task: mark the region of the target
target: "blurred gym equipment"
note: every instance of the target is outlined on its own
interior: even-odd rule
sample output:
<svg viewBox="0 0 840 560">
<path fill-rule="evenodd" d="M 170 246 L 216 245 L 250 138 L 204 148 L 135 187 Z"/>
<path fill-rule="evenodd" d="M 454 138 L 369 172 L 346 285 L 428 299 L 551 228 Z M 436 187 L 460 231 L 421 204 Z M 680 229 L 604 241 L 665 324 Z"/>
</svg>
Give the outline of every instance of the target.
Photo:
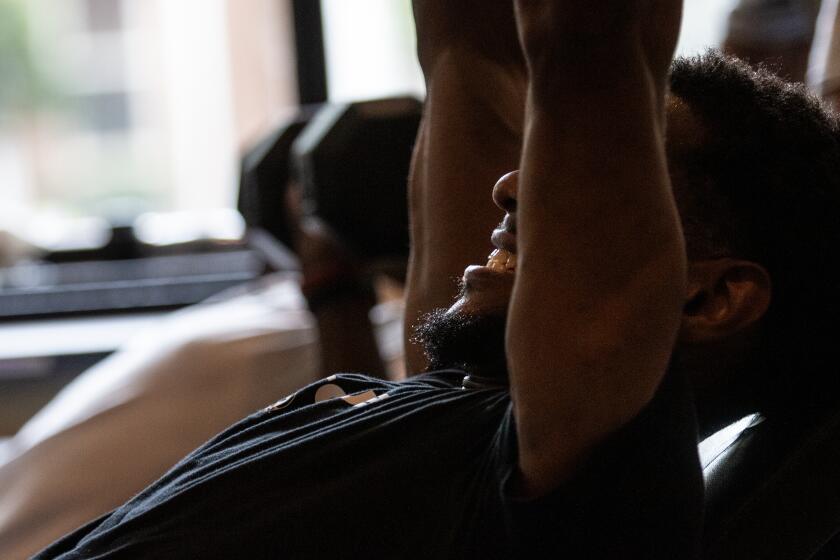
<svg viewBox="0 0 840 560">
<path fill-rule="evenodd" d="M 260 229 L 270 234 L 287 247 L 293 247 L 292 231 L 286 197 L 288 182 L 292 175 L 291 162 L 291 150 L 292 144 L 320 107 L 320 105 L 303 106 L 298 113 L 284 122 L 274 131 L 251 147 L 242 157 L 238 198 L 238 208 L 250 229 Z"/>
<path fill-rule="evenodd" d="M 292 141 L 302 127 L 300 114 L 282 123 L 270 136 L 243 154 L 239 203 L 246 225 L 244 238 L 223 240 L 201 239 L 189 242 L 158 246 L 139 241 L 132 226 L 113 227 L 110 243 L 98 249 L 53 252 L 34 262 L 22 262 L 0 270 L 0 353 L 0 434 L 11 434 L 35 411 L 45 404 L 61 387 L 123 345 L 139 331 L 150 328 L 172 310 L 196 303 L 273 271 L 295 270 L 299 265 L 291 252 L 275 239 L 276 226 L 288 223 L 272 214 L 271 200 L 282 200 L 288 169 L 288 151 Z M 266 205 L 263 212 L 257 211 L 260 204 Z"/>
<path fill-rule="evenodd" d="M 351 103 L 325 105 L 315 116 L 292 145 L 294 172 L 303 189 L 304 212 L 316 215 L 333 228 L 355 253 L 368 260 L 406 260 L 409 248 L 406 188 L 412 152 L 422 113 L 422 104 L 411 96 Z"/>
<path fill-rule="evenodd" d="M 765 419 L 757 414 L 740 421 L 733 435 L 703 461 L 706 496 L 703 557 L 721 560 L 751 558 L 782 560 L 832 560 L 840 557 L 840 480 L 837 475 L 840 465 L 840 416 L 835 405 L 807 410 L 801 414 Z"/>
<path fill-rule="evenodd" d="M 244 153 L 241 162 L 238 208 L 246 223 L 245 238 L 231 241 L 200 240 L 168 246 L 149 245 L 138 240 L 132 226 L 112 227 L 110 242 L 98 249 L 47 254 L 43 262 L 21 264 L 0 270 L 0 321 L 167 310 L 199 302 L 226 289 L 256 278 L 267 272 L 296 269 L 297 263 L 285 246 L 291 242 L 284 198 L 289 172 L 289 151 L 292 143 L 315 111 L 316 107 L 305 107 Z"/>
<path fill-rule="evenodd" d="M 396 98 L 355 103 L 304 107 L 242 155 L 238 207 L 247 227 L 244 238 L 236 240 L 201 240 L 161 246 L 141 242 L 130 225 L 112 228 L 111 242 L 99 249 L 49 253 L 41 260 L 0 269 L 0 337 L 8 342 L 0 352 L 0 392 L 13 397 L 19 406 L 6 406 L 5 418 L 0 418 L 0 432 L 10 433 L 65 383 L 109 354 L 141 328 L 148 327 L 164 313 L 205 299 L 226 289 L 260 277 L 267 272 L 298 269 L 298 261 L 291 252 L 292 230 L 286 197 L 290 175 L 296 174 L 304 190 L 304 206 L 327 222 L 362 257 L 395 262 L 394 271 L 404 266 L 408 248 L 406 186 L 412 149 L 421 114 L 421 104 L 414 98 Z"/>
</svg>

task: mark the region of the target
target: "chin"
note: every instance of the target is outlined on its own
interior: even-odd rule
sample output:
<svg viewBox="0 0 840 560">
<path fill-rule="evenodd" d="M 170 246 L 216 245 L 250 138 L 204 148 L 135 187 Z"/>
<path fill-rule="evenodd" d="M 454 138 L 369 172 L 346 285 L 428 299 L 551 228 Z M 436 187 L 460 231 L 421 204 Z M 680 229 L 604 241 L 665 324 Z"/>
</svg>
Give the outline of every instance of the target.
<svg viewBox="0 0 840 560">
<path fill-rule="evenodd" d="M 466 271 L 463 279 L 460 297 L 450 309 L 454 312 L 459 312 L 471 315 L 486 315 L 497 316 L 506 314 L 513 290 L 515 275 L 510 272 L 502 272 L 494 271 L 486 267 L 470 266 Z"/>
<path fill-rule="evenodd" d="M 467 281 L 463 284 L 460 296 L 449 309 L 447 313 L 461 313 L 473 316 L 505 316 L 507 312 L 513 289 L 513 274 L 506 274 L 502 281 L 480 284 Z"/>
<path fill-rule="evenodd" d="M 501 312 L 480 311 L 471 307 L 469 298 L 461 298 L 450 308 L 437 310 L 425 316 L 415 330 L 415 340 L 424 347 L 430 370 L 455 368 L 464 370 L 470 373 L 488 376 L 491 371 L 499 374 L 506 371 L 505 341 L 506 318 L 503 307 Z"/>
</svg>

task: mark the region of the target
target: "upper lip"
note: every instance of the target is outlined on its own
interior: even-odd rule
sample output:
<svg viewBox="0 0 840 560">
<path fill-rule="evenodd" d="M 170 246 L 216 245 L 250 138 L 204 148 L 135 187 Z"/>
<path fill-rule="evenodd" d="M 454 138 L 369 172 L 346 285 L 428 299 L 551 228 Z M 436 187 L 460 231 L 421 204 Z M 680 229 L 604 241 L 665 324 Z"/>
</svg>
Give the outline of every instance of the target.
<svg viewBox="0 0 840 560">
<path fill-rule="evenodd" d="M 501 224 L 493 232 L 491 236 L 491 241 L 494 246 L 499 249 L 505 250 L 511 253 L 516 253 L 516 226 L 515 219 L 509 214 L 507 214 Z"/>
</svg>

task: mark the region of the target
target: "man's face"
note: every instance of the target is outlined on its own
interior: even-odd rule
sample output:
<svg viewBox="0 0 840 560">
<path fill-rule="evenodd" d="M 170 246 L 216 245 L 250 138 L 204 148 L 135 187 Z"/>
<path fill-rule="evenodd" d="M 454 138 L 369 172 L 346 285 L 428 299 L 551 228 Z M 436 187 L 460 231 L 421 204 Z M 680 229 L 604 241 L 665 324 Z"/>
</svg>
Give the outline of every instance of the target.
<svg viewBox="0 0 840 560">
<path fill-rule="evenodd" d="M 468 266 L 463 273 L 462 282 L 462 290 L 460 296 L 447 312 L 474 315 L 506 315 L 513 287 L 516 269 L 517 217 L 517 196 L 519 172 L 514 171 L 502 177 L 494 187 L 492 196 L 495 204 L 505 213 L 502 221 L 491 234 L 488 245 L 492 247 L 492 251 L 488 256 L 486 263 Z"/>
<path fill-rule="evenodd" d="M 460 295 L 451 307 L 431 314 L 418 329 L 418 338 L 425 346 L 434 368 L 471 365 L 477 360 L 484 362 L 492 360 L 501 361 L 493 369 L 504 368 L 505 359 L 503 354 L 505 321 L 515 279 L 517 251 L 517 198 L 520 172 L 514 171 L 500 178 L 494 187 L 492 195 L 494 203 L 504 212 L 504 218 L 489 237 L 491 251 L 485 263 L 468 266 L 463 273 Z M 689 150 L 702 136 L 702 128 L 685 104 L 675 97 L 669 97 L 667 102 L 668 150 Z M 672 171 L 672 181 L 676 183 L 683 175 Z"/>
<path fill-rule="evenodd" d="M 430 370 L 454 367 L 464 369 L 473 375 L 498 376 L 506 371 L 505 339 L 506 317 L 515 277 L 516 251 L 516 192 L 518 185 L 518 172 L 511 172 L 501 178 L 494 187 L 493 200 L 506 214 L 490 237 L 493 249 L 484 265 L 469 265 L 464 272 L 461 282 L 461 294 L 451 308 L 438 310 L 428 315 L 416 329 L 416 338 L 424 346 Z"/>
<path fill-rule="evenodd" d="M 493 250 L 486 263 L 469 266 L 464 272 L 461 295 L 448 312 L 478 315 L 505 315 L 512 291 L 515 276 L 517 240 L 517 206 L 519 171 L 514 171 L 500 178 L 494 187 L 492 195 L 494 203 L 504 212 L 504 219 L 489 237 Z M 702 127 L 697 119 L 679 98 L 671 96 L 667 99 L 668 153 L 691 150 L 702 137 Z M 684 176 L 679 170 L 672 170 L 672 181 L 676 184 Z"/>
</svg>

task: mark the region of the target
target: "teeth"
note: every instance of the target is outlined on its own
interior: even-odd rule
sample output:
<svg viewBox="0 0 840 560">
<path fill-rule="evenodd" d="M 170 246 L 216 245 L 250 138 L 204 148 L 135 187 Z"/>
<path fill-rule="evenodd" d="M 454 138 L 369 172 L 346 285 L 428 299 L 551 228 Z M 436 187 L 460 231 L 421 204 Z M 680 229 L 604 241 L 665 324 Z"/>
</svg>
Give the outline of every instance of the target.
<svg viewBox="0 0 840 560">
<path fill-rule="evenodd" d="M 516 266 L 517 258 L 515 253 L 509 253 L 508 256 L 507 260 L 505 265 L 507 270 L 514 270 Z"/>
<path fill-rule="evenodd" d="M 486 266 L 490 269 L 497 272 L 514 271 L 516 266 L 516 254 L 500 249 L 496 249 L 488 256 L 488 260 Z"/>
<path fill-rule="evenodd" d="M 507 252 L 499 249 L 496 249 L 488 256 L 487 267 L 493 270 L 498 272 L 502 272 L 506 270 L 506 264 L 508 255 Z"/>
</svg>

